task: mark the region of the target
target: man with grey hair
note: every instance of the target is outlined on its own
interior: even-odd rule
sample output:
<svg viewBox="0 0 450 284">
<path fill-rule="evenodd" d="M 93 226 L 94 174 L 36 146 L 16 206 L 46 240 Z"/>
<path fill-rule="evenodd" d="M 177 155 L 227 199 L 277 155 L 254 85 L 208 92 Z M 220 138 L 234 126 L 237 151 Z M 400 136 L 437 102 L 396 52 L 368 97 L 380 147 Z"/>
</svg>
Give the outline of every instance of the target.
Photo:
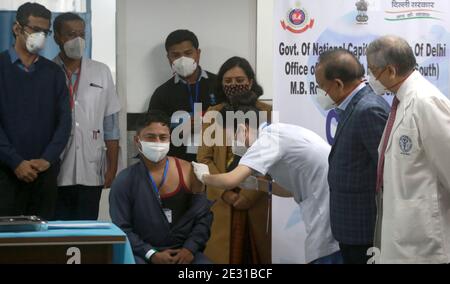
<svg viewBox="0 0 450 284">
<path fill-rule="evenodd" d="M 450 196 L 450 176 L 448 172 L 450 165 L 450 101 L 433 85 L 429 82 L 416 70 L 416 60 L 412 49 L 404 39 L 394 36 L 384 36 L 372 42 L 369 46 L 367 52 L 368 67 L 370 71 L 370 84 L 379 95 L 389 91 L 395 95 L 387 125 L 379 149 L 379 157 L 377 181 L 378 205 L 377 231 L 375 244 L 381 251 L 379 263 L 450 263 Z"/>
</svg>

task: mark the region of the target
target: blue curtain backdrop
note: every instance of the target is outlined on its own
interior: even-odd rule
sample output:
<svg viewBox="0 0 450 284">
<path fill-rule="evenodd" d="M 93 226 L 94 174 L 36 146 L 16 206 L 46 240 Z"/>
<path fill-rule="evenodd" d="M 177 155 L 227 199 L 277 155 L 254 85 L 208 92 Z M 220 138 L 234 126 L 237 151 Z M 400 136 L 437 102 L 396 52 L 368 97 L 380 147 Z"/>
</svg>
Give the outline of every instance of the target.
<svg viewBox="0 0 450 284">
<path fill-rule="evenodd" d="M 12 33 L 12 29 L 14 22 L 15 24 L 16 11 L 10 11 L 0 10 L 0 52 L 9 49 L 14 43 L 14 38 Z M 86 0 L 86 12 L 80 13 L 74 12 L 81 16 L 85 20 L 86 24 L 86 46 L 85 57 L 91 58 L 92 49 L 92 45 L 91 12 L 91 0 Z M 59 53 L 59 48 L 54 41 L 53 34 L 47 39 L 46 47 L 40 54 L 45 57 L 51 60 Z M 52 25 L 51 29 L 53 30 L 53 21 L 56 17 L 62 13 L 52 11 Z"/>
</svg>

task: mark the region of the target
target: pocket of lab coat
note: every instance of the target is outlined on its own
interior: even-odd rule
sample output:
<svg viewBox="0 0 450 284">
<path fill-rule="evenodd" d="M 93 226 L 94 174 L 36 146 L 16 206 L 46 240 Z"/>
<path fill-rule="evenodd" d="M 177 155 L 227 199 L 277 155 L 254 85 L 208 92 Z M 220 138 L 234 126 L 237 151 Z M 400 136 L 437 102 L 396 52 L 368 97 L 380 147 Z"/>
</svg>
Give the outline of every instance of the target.
<svg viewBox="0 0 450 284">
<path fill-rule="evenodd" d="M 82 101 L 82 105 L 88 106 L 92 109 L 102 109 L 103 99 L 104 101 L 104 89 L 90 86 L 86 91 L 85 95 L 79 97 L 78 100 Z"/>
<path fill-rule="evenodd" d="M 87 152 L 87 158 L 89 162 L 100 162 L 105 146 L 103 139 L 103 133 L 97 134 L 97 139 L 95 139 L 94 131 L 96 131 L 95 129 L 91 127 L 91 128 L 86 130 L 85 135 L 85 140 Z"/>
<path fill-rule="evenodd" d="M 393 237 L 398 246 L 405 250 L 403 253 L 419 257 L 426 252 L 419 251 L 420 248 L 427 248 L 427 250 L 434 248 L 434 250 L 439 249 L 441 242 L 437 239 L 438 237 L 434 232 L 434 223 L 432 215 L 430 211 L 430 202 L 425 198 L 418 198 L 420 199 L 404 200 L 398 199 L 394 201 L 395 206 L 394 215 L 395 224 L 393 224 Z M 410 251 L 405 251 L 409 249 Z"/>
</svg>

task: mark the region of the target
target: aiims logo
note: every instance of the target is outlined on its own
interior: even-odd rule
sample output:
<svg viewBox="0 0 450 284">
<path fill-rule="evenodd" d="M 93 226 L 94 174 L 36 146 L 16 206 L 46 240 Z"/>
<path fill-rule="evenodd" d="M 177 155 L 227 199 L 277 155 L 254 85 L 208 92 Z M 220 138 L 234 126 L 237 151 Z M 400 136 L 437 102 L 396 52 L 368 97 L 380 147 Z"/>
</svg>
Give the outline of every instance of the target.
<svg viewBox="0 0 450 284">
<path fill-rule="evenodd" d="M 410 155 L 411 151 L 413 147 L 413 143 L 411 138 L 405 135 L 404 135 L 400 137 L 399 141 L 399 145 L 401 150 L 401 154 L 406 155 Z"/>
<path fill-rule="evenodd" d="M 286 19 L 281 21 L 281 24 L 284 30 L 287 30 L 295 34 L 299 34 L 304 32 L 309 29 L 312 29 L 314 24 L 314 19 L 311 19 L 306 9 L 300 7 L 300 3 L 297 3 L 296 8 L 290 9 L 287 13 Z"/>
<path fill-rule="evenodd" d="M 357 17 L 356 15 L 356 20 L 358 23 L 359 24 L 367 24 L 369 18 L 367 14 L 369 4 L 365 0 L 361 0 L 357 2 L 356 2 L 355 6 L 356 6 L 358 13 Z"/>
</svg>

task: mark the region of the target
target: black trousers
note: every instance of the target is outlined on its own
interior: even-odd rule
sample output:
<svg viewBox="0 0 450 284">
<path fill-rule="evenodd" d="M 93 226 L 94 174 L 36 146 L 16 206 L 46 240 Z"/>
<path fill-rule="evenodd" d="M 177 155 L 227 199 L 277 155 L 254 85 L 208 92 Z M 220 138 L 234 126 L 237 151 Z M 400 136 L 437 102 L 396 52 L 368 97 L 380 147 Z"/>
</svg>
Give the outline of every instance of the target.
<svg viewBox="0 0 450 284">
<path fill-rule="evenodd" d="M 367 264 L 368 260 L 372 257 L 367 255 L 367 251 L 372 247 L 373 247 L 373 244 L 367 245 L 350 245 L 339 243 L 340 248 L 343 259 L 344 264 Z"/>
<path fill-rule="evenodd" d="M 35 181 L 31 183 L 26 183 L 18 179 L 12 170 L 4 166 L 0 166 L 0 216 L 36 215 L 47 220 L 53 220 L 57 195 L 57 177 L 59 169 L 59 165 L 53 165 L 48 171 L 41 173 Z"/>
<path fill-rule="evenodd" d="M 56 220 L 70 221 L 93 220 L 97 220 L 99 213 L 99 205 L 103 186 L 90 186 L 77 185 L 73 186 L 58 187 L 58 196 L 55 215 Z"/>
</svg>

